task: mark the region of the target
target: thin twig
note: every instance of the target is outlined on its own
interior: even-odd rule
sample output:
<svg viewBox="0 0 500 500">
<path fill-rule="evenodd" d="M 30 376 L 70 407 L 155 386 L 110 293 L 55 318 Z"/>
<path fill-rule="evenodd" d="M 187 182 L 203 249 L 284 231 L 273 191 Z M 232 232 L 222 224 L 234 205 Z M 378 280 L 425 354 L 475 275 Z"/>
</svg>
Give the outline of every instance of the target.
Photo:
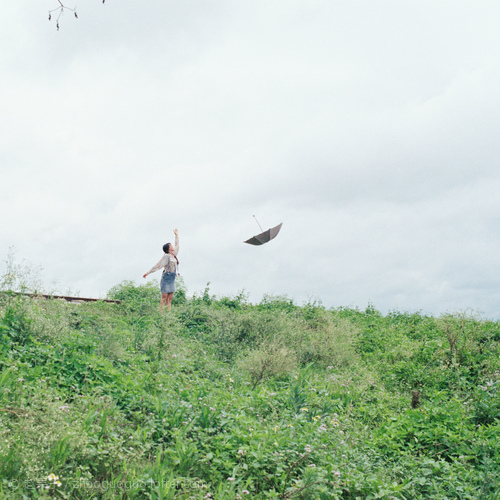
<svg viewBox="0 0 500 500">
<path fill-rule="evenodd" d="M 294 491 L 288 493 L 290 494 L 288 494 L 284 493 L 282 497 L 284 500 L 289 499 L 305 490 L 310 487 L 314 485 L 324 483 L 324 481 L 323 480 L 319 480 L 312 483 L 306 485 Z"/>
<path fill-rule="evenodd" d="M 13 413 L 14 414 L 17 416 L 24 416 L 30 413 L 26 410 L 22 410 L 4 409 L 0 408 L 0 411 Z"/>
</svg>

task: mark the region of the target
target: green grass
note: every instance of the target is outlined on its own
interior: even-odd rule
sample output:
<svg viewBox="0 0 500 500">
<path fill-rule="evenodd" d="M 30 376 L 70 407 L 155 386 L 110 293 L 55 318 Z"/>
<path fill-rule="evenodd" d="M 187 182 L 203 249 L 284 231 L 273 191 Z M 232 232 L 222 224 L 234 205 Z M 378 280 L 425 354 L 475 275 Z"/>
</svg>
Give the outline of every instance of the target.
<svg viewBox="0 0 500 500">
<path fill-rule="evenodd" d="M 0 296 L 0 498 L 143 499 L 440 499 L 500 499 L 500 390 L 500 323 L 461 313 L 435 318 L 418 313 L 392 312 L 384 316 L 371 306 L 364 310 L 342 308 L 329 310 L 315 302 L 299 306 L 286 297 L 265 296 L 260 304 L 250 304 L 243 293 L 235 297 L 213 297 L 207 288 L 202 295 L 188 298 L 183 287 L 175 297 L 171 314 L 158 312 L 159 293 L 154 285 L 137 286 L 127 281 L 113 288 L 108 297 L 122 300 L 121 304 L 94 303 L 77 305 L 53 300 L 38 300 L 3 292 Z"/>
</svg>

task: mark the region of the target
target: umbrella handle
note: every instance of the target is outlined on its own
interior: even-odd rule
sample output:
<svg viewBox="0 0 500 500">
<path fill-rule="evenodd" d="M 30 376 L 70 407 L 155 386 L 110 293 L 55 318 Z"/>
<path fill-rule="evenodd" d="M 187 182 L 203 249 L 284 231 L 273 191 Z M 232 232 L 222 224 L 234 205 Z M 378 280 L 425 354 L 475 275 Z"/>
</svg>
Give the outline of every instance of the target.
<svg viewBox="0 0 500 500">
<path fill-rule="evenodd" d="M 252 216 L 255 218 L 255 219 L 258 225 L 261 230 L 261 232 L 264 232 L 261 226 L 260 225 L 260 224 L 257 219 L 255 215 Z"/>
</svg>

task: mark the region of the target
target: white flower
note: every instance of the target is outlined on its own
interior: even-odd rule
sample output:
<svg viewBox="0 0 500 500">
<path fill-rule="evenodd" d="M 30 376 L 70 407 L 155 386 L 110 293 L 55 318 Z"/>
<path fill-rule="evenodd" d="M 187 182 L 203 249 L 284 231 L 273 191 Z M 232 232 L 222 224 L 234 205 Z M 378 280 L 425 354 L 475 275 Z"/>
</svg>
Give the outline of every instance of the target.
<svg viewBox="0 0 500 500">
<path fill-rule="evenodd" d="M 227 478 L 228 479 L 226 480 L 231 482 L 235 480 L 235 478 L 231 477 Z"/>
</svg>

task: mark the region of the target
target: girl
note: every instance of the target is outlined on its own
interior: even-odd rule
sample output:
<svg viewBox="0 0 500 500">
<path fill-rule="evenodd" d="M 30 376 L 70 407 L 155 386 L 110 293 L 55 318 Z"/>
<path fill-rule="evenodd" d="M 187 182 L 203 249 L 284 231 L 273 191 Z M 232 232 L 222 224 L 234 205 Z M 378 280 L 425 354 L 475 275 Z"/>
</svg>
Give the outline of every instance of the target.
<svg viewBox="0 0 500 500">
<path fill-rule="evenodd" d="M 179 263 L 177 256 L 179 249 L 178 229 L 174 229 L 175 239 L 175 246 L 167 242 L 163 247 L 164 255 L 156 265 L 149 271 L 143 275 L 144 278 L 163 267 L 163 271 L 160 284 L 161 290 L 161 294 L 160 309 L 163 311 L 166 304 L 168 311 L 171 311 L 171 304 L 175 289 L 175 280 Z"/>
</svg>

